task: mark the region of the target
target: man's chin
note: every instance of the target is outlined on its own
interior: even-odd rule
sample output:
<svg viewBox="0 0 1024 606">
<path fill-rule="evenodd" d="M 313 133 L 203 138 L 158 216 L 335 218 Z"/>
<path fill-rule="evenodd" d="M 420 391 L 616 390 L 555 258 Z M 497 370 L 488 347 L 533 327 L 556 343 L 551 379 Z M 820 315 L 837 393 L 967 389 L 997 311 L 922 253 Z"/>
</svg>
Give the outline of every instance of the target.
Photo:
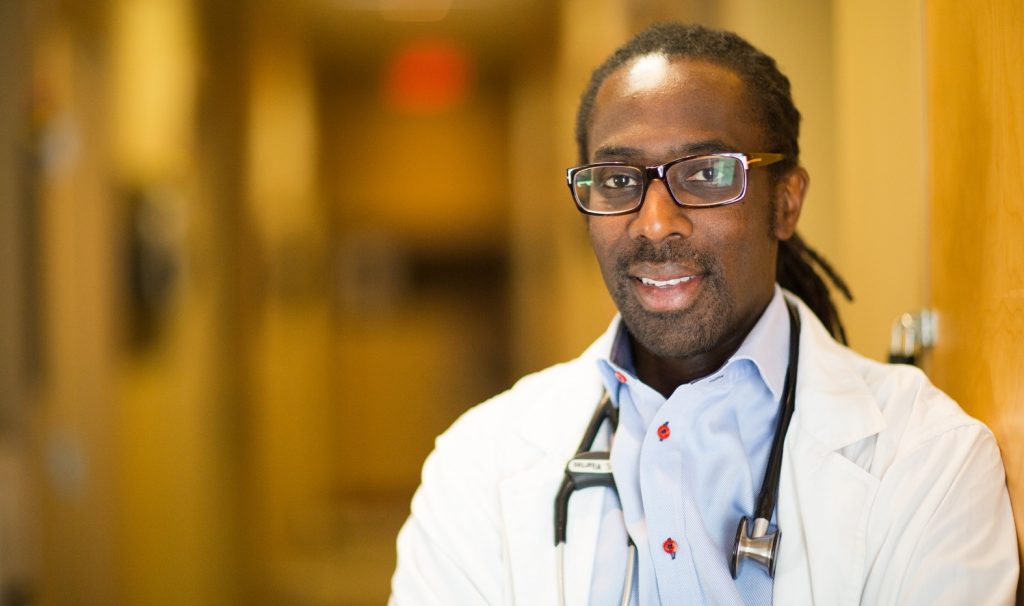
<svg viewBox="0 0 1024 606">
<path fill-rule="evenodd" d="M 667 358 L 683 358 L 706 353 L 714 347 L 717 339 L 716 323 L 710 318 L 695 319 L 689 311 L 652 312 L 645 310 L 622 310 L 622 318 L 634 342 L 655 356 Z"/>
</svg>

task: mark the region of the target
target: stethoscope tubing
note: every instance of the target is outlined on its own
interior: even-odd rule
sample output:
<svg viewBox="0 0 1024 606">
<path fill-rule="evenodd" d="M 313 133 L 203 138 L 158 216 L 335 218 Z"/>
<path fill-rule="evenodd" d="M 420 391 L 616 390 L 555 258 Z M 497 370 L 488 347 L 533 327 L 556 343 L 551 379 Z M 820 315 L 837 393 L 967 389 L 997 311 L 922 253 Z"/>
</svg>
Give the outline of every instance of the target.
<svg viewBox="0 0 1024 606">
<path fill-rule="evenodd" d="M 627 547 L 627 560 L 626 571 L 623 590 L 620 600 L 620 606 L 629 606 L 634 582 L 635 570 L 637 554 L 637 548 L 630 537 Z M 564 575 L 565 561 L 565 543 L 564 541 L 556 545 L 556 582 L 559 588 L 558 598 L 559 598 L 558 606 L 566 606 Z"/>
<path fill-rule="evenodd" d="M 637 548 L 630 538 L 628 549 L 626 573 L 623 591 L 620 601 L 620 606 L 629 606 L 634 582 L 635 570 L 637 554 Z"/>
<path fill-rule="evenodd" d="M 784 442 L 795 407 L 795 397 L 799 356 L 799 347 L 800 323 L 798 309 L 787 300 L 787 310 L 790 321 L 790 342 L 787 371 L 781 401 L 781 410 L 768 460 L 757 507 L 755 511 L 755 517 L 770 521 L 775 509 L 780 481 Z"/>
<path fill-rule="evenodd" d="M 618 410 L 612 403 L 607 390 L 603 390 L 602 396 L 588 425 L 574 458 L 578 457 L 582 454 L 590 451 L 602 424 L 604 420 L 608 420 L 611 426 L 612 434 L 616 431 L 618 423 Z M 566 543 L 568 507 L 569 497 L 577 487 L 568 469 L 556 497 L 555 518 L 555 542 L 556 546 Z M 610 485 L 614 490 L 614 482 Z"/>
</svg>

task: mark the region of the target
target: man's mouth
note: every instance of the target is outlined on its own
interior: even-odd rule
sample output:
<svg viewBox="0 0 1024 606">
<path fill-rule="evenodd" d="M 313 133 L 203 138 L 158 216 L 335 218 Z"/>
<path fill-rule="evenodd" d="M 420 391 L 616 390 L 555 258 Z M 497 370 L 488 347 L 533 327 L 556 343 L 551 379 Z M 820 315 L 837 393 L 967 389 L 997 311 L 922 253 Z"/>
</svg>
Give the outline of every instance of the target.
<svg viewBox="0 0 1024 606">
<path fill-rule="evenodd" d="M 646 277 L 639 277 L 639 279 L 644 285 L 651 286 L 658 288 L 666 288 L 691 281 L 696 276 L 689 275 L 665 280 L 658 280 Z"/>
<path fill-rule="evenodd" d="M 652 267 L 637 267 L 631 274 L 635 288 L 634 294 L 644 308 L 652 312 L 665 312 L 680 311 L 691 306 L 700 291 L 705 273 L 690 268 Z"/>
</svg>

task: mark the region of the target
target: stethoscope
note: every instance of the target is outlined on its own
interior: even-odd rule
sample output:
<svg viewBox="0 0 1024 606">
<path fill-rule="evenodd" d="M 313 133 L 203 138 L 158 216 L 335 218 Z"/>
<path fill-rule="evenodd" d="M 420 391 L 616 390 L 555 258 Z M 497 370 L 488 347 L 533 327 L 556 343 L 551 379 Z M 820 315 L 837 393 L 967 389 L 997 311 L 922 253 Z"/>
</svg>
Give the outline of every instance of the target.
<svg viewBox="0 0 1024 606">
<path fill-rule="evenodd" d="M 775 507 L 780 479 L 783 444 L 795 406 L 795 394 L 799 349 L 800 319 L 795 305 L 786 300 L 790 324 L 790 339 L 788 363 L 780 405 L 781 409 L 754 517 L 743 516 L 740 520 L 728 566 L 733 578 L 737 578 L 741 562 L 748 558 L 765 567 L 770 577 L 774 577 L 781 531 L 768 532 Z M 556 571 L 560 604 L 565 605 L 564 560 L 569 499 L 574 491 L 596 486 L 606 487 L 616 490 L 610 459 L 610 451 L 592 451 L 593 444 L 603 423 L 608 420 L 613 436 L 618 426 L 618 408 L 611 402 L 609 393 L 605 390 L 586 429 L 576 454 L 567 464 L 563 481 L 555 499 L 554 519 L 556 554 Z M 637 552 L 636 547 L 630 536 L 627 541 L 627 564 L 623 592 L 620 602 L 622 606 L 628 605 L 633 589 Z"/>
</svg>

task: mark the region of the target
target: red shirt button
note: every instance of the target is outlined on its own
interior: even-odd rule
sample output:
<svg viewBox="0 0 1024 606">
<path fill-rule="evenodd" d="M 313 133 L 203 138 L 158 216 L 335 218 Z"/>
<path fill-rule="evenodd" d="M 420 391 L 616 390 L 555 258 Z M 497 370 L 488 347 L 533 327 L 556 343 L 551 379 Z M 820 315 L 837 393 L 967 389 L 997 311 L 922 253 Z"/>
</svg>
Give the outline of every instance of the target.
<svg viewBox="0 0 1024 606">
<path fill-rule="evenodd" d="M 664 541 L 663 545 L 663 549 L 666 553 L 670 555 L 672 559 L 675 559 L 678 548 L 677 542 L 673 538 L 669 538 Z"/>
<path fill-rule="evenodd" d="M 627 377 L 622 373 L 616 370 L 615 375 L 616 379 L 621 383 L 626 383 L 627 381 Z"/>
<path fill-rule="evenodd" d="M 668 426 L 669 424 L 667 421 L 657 428 L 657 434 L 661 442 L 668 438 L 672 434 Z"/>
</svg>

